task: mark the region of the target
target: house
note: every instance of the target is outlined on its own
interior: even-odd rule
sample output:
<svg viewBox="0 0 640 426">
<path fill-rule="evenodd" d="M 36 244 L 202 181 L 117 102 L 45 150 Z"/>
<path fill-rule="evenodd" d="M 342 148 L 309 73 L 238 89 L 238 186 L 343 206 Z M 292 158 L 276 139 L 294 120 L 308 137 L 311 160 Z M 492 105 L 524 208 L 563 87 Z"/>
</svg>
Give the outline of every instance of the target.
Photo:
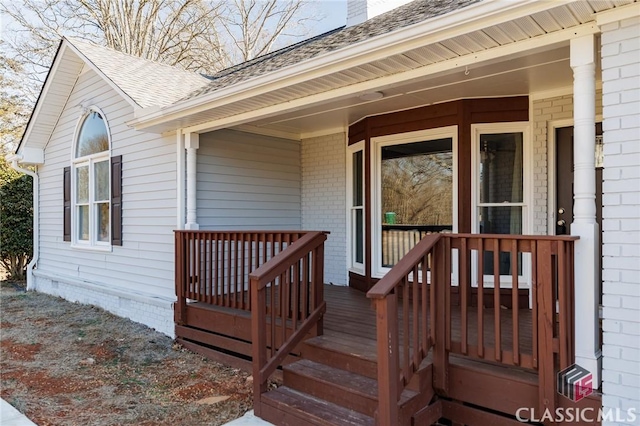
<svg viewBox="0 0 640 426">
<path fill-rule="evenodd" d="M 20 146 L 11 159 L 16 168 L 35 166 L 35 255 L 29 267 L 28 288 L 99 306 L 175 337 L 189 348 L 233 365 L 252 365 L 256 414 L 277 424 L 360 424 L 429 424 L 444 416 L 457 424 L 571 423 L 640 424 L 640 15 L 640 5 L 633 0 L 527 1 L 420 0 L 386 11 L 383 2 L 350 0 L 347 26 L 205 77 L 117 53 L 85 42 L 63 39 Z M 266 379 L 281 367 L 284 386 L 269 392 Z"/>
</svg>

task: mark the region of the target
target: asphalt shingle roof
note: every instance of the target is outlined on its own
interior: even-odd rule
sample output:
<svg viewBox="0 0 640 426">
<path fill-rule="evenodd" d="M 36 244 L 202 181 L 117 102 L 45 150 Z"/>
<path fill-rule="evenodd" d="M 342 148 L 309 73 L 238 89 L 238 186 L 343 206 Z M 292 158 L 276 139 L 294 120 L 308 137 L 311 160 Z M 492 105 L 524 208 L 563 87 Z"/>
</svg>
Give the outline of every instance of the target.
<svg viewBox="0 0 640 426">
<path fill-rule="evenodd" d="M 141 107 L 164 106 L 171 104 L 200 88 L 204 87 L 210 80 L 202 75 L 175 67 L 119 52 L 90 42 L 67 38 L 68 42 L 76 48 L 135 102 Z"/>
<path fill-rule="evenodd" d="M 209 77 L 212 81 L 205 86 L 194 91 L 183 99 L 189 99 L 227 87 L 249 79 L 293 65 L 315 57 L 392 31 L 401 28 L 463 8 L 480 0 L 417 0 L 386 13 L 375 17 L 357 25 L 337 29 L 229 68 L 219 72 Z"/>
</svg>

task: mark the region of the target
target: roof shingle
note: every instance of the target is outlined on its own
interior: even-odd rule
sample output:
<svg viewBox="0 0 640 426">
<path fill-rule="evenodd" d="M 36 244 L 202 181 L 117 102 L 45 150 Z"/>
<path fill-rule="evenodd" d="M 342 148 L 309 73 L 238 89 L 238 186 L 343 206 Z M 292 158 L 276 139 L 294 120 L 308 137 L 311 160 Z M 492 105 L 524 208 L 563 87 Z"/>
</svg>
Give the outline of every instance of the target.
<svg viewBox="0 0 640 426">
<path fill-rule="evenodd" d="M 242 63 L 219 72 L 210 77 L 212 81 L 204 87 L 198 89 L 186 96 L 183 100 L 194 98 L 204 94 L 213 92 L 219 89 L 302 62 L 315 57 L 392 31 L 401 28 L 463 8 L 480 0 L 417 0 L 354 26 L 340 28 Z"/>
<path fill-rule="evenodd" d="M 181 69 L 177 67 L 163 64 L 127 54 L 89 42 L 80 40 L 67 38 L 68 42 L 76 48 L 135 102 L 143 108 L 155 105 L 162 107 L 175 102 L 196 90 L 205 86 L 210 80 L 199 74 Z"/>
</svg>

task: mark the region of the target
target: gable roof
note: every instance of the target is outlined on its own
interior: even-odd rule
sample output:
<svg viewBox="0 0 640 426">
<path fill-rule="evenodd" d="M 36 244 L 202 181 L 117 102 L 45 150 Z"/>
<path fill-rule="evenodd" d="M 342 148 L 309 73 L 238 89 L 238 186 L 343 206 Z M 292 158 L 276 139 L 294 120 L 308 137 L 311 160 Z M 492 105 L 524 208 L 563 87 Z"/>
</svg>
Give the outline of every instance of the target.
<svg viewBox="0 0 640 426">
<path fill-rule="evenodd" d="M 78 77 L 85 66 L 90 67 L 127 101 L 135 108 L 162 107 L 173 103 L 193 91 L 206 85 L 210 80 L 199 74 L 119 52 L 87 41 L 67 38 L 62 38 L 52 64 L 16 152 L 24 156 L 26 151 L 41 150 L 46 146 L 68 98 L 72 91 Z M 43 154 L 37 153 L 34 158 L 41 159 Z M 44 109 L 47 114 L 40 114 Z"/>
<path fill-rule="evenodd" d="M 417 0 L 368 20 L 360 24 L 348 27 L 342 27 L 273 52 L 261 56 L 221 71 L 209 77 L 212 81 L 204 87 L 194 91 L 182 100 L 189 99 L 271 72 L 315 57 L 398 29 L 466 7 L 482 0 Z"/>
<path fill-rule="evenodd" d="M 174 66 L 167 65 L 120 52 L 91 42 L 68 38 L 66 40 L 91 64 L 105 77 L 109 79 L 140 107 L 163 106 L 170 104 L 182 98 L 187 94 L 206 85 L 210 80 L 203 76 L 194 72 L 186 71 Z"/>
</svg>

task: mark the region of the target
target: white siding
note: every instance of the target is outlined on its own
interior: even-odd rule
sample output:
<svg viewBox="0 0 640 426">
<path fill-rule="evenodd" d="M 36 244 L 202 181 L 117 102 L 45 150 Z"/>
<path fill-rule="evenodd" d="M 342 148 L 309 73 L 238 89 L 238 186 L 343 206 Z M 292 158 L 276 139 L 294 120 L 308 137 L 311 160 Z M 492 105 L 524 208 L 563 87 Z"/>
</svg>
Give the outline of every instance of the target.
<svg viewBox="0 0 640 426">
<path fill-rule="evenodd" d="M 346 220 L 346 137 L 344 133 L 330 135 L 302 140 L 302 221 L 303 229 L 309 230 L 330 231 L 325 247 L 325 282 L 340 285 L 347 285 Z"/>
<path fill-rule="evenodd" d="M 55 276 L 57 281 L 72 280 L 76 283 L 84 282 L 118 292 L 126 299 L 130 295 L 170 301 L 174 299 L 173 266 L 173 230 L 175 226 L 176 208 L 175 141 L 173 137 L 163 138 L 157 135 L 137 132 L 126 125 L 126 121 L 133 118 L 133 108 L 94 72 L 90 71 L 80 76 L 45 150 L 45 164 L 39 167 L 40 183 L 40 258 L 37 268 L 40 277 Z M 82 113 L 80 103 L 94 105 L 103 111 L 110 128 L 113 155 L 123 155 L 123 246 L 114 246 L 111 252 L 100 252 L 70 248 L 70 242 L 63 242 L 63 168 L 70 165 L 74 132 Z M 84 298 L 86 302 L 101 305 L 101 296 L 96 292 L 95 300 Z M 140 318 L 135 317 L 137 309 L 132 309 L 131 318 L 144 323 Z M 43 278 L 38 280 L 41 284 L 48 282 Z M 49 291 L 42 286 L 40 290 Z"/>
<path fill-rule="evenodd" d="M 221 130 L 200 135 L 200 147 L 197 153 L 197 219 L 201 229 L 220 230 L 228 229 L 237 230 L 301 230 L 301 200 L 300 143 L 296 141 L 229 130 Z"/>
<path fill-rule="evenodd" d="M 603 404 L 605 408 L 625 410 L 635 408 L 637 417 L 633 424 L 640 425 L 640 16 L 620 21 L 602 25 L 602 54 L 604 154 L 603 199 L 603 358 Z M 611 421 L 602 424 L 619 424 Z"/>
</svg>

